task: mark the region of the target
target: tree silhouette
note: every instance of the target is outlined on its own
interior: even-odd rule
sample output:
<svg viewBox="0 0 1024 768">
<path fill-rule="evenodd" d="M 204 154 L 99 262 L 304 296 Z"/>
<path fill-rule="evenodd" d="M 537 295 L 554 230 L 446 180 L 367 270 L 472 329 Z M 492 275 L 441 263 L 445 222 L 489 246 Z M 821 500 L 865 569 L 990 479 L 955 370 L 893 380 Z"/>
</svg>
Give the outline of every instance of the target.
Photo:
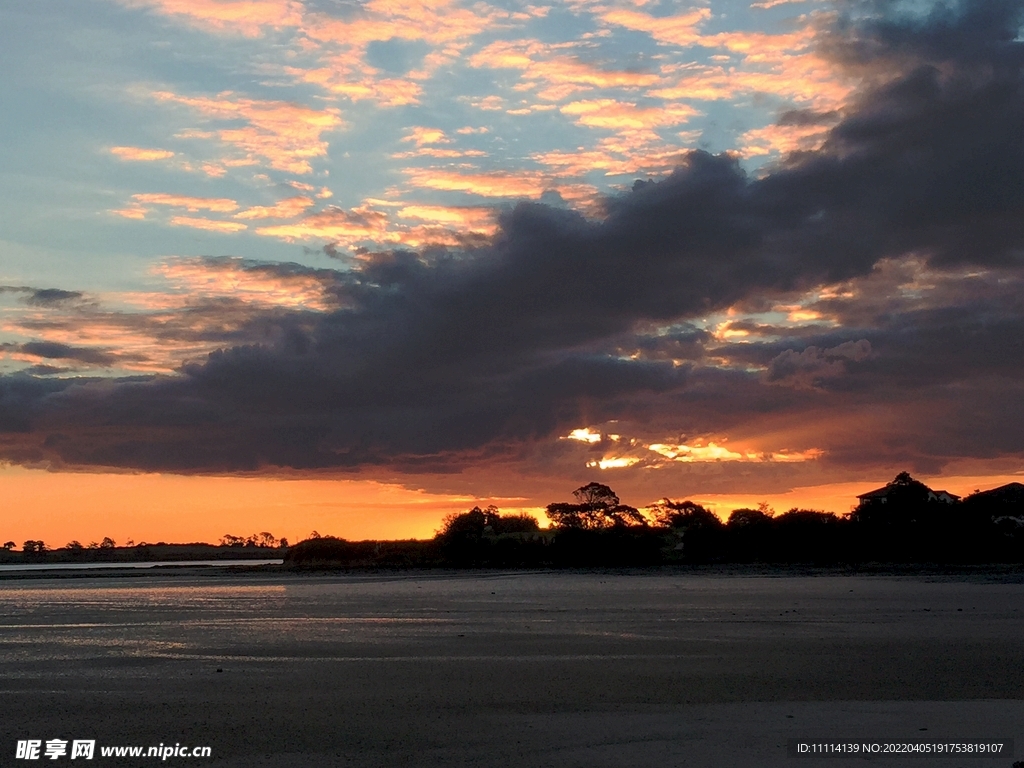
<svg viewBox="0 0 1024 768">
<path fill-rule="evenodd" d="M 636 527 L 647 527 L 647 521 L 636 508 L 621 504 L 619 498 L 609 486 L 592 482 L 572 492 L 578 503 L 555 503 L 547 505 L 546 514 L 556 527 L 564 529 L 599 530 L 609 528 Z"/>
<path fill-rule="evenodd" d="M 739 529 L 751 526 L 763 526 L 771 523 L 773 517 L 760 509 L 741 508 L 732 511 L 728 519 L 727 526 L 731 529 Z"/>
<path fill-rule="evenodd" d="M 270 548 L 278 546 L 278 541 L 274 535 L 270 532 L 265 531 L 259 533 L 256 537 L 258 547 Z"/>
<path fill-rule="evenodd" d="M 441 529 L 438 533 L 438 537 L 447 539 L 473 537 L 478 538 L 489 532 L 495 532 L 500 516 L 499 510 L 493 506 L 488 506 L 485 510 L 477 506 L 466 512 L 450 514 L 443 519 Z"/>
<path fill-rule="evenodd" d="M 667 528 L 682 529 L 696 529 L 700 528 L 716 530 L 722 528 L 723 524 L 716 515 L 705 508 L 701 505 L 689 500 L 681 501 L 673 501 L 665 498 L 648 508 L 652 511 L 658 526 Z"/>
</svg>

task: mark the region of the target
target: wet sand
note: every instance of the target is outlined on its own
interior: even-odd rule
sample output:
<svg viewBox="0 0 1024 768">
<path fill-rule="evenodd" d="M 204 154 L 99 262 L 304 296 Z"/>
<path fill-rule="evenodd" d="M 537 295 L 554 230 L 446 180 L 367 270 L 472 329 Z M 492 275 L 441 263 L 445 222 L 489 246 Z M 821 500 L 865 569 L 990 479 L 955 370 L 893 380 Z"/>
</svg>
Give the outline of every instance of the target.
<svg viewBox="0 0 1024 768">
<path fill-rule="evenodd" d="M 16 738 L 95 738 L 98 744 L 183 744 L 212 746 L 213 759 L 166 762 L 226 766 L 776 766 L 853 766 L 854 759 L 797 759 L 786 756 L 787 739 L 960 740 L 1016 738 L 1018 756 L 989 759 L 914 759 L 909 766 L 1009 765 L 1024 758 L 1024 587 L 1019 578 L 707 574 L 502 573 L 359 576 L 263 574 L 251 576 L 204 574 L 0 581 L 0 669 L 3 707 L 0 764 L 12 764 Z M 97 758 L 99 765 L 154 764 L 148 760 Z M 876 759 L 872 765 L 908 765 L 905 759 Z"/>
</svg>

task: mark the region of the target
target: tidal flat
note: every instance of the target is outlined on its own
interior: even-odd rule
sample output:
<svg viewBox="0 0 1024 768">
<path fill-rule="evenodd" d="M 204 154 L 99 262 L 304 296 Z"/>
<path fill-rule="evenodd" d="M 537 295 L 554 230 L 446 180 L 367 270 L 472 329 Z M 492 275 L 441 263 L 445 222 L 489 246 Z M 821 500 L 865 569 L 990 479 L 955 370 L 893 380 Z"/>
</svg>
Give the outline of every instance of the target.
<svg viewBox="0 0 1024 768">
<path fill-rule="evenodd" d="M 1 764 L 13 764 L 17 739 L 95 739 L 98 745 L 207 744 L 212 759 L 169 758 L 166 763 L 287 768 L 302 766 L 616 766 L 834 766 L 863 764 L 862 758 L 789 758 L 787 740 L 938 742 L 1016 739 L 1016 757 L 911 759 L 910 766 L 1010 765 L 1024 758 L 1024 584 L 1018 575 L 736 573 L 710 569 L 696 572 L 514 572 L 319 574 L 201 572 L 0 581 L 0 671 L 3 700 Z M 98 756 L 97 764 L 146 765 L 159 761 Z M 872 765 L 908 765 L 906 758 L 878 759 Z"/>
</svg>

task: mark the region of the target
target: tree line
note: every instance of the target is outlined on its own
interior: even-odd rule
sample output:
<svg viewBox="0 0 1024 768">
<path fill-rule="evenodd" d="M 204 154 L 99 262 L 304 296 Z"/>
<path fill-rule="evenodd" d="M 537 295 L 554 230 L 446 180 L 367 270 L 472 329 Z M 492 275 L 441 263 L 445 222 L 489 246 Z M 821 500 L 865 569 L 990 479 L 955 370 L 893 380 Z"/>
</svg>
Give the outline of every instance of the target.
<svg viewBox="0 0 1024 768">
<path fill-rule="evenodd" d="M 9 562 L 28 559 L 37 562 L 118 562 L 147 561 L 157 559 L 185 560 L 206 558 L 221 559 L 239 558 L 248 559 L 271 556 L 266 550 L 273 549 L 284 552 L 290 544 L 286 538 L 278 538 L 271 533 L 265 531 L 245 536 L 225 534 L 216 545 L 202 542 L 176 544 L 163 542 L 134 541 L 129 538 L 122 547 L 111 537 L 104 537 L 101 541 L 84 544 L 77 540 L 72 540 L 62 547 L 52 548 L 42 540 L 29 539 L 22 544 L 19 554 L 17 543 L 12 540 L 5 542 L 0 553 L 0 560 Z"/>
<path fill-rule="evenodd" d="M 906 473 L 900 473 L 877 498 L 866 498 L 849 515 L 795 508 L 777 515 L 767 504 L 733 510 L 725 521 L 699 503 L 665 498 L 641 510 L 623 503 L 609 486 L 593 482 L 574 490 L 572 502 L 553 502 L 545 508 L 551 526 L 543 530 L 536 518 L 526 514 L 503 514 L 494 506 L 447 515 L 433 540 L 425 542 L 350 542 L 330 536 L 300 542 L 286 554 L 286 564 L 340 563 L 351 565 L 483 567 L 626 566 L 699 563 L 833 564 L 852 563 L 971 563 L 1024 562 L 1024 493 L 996 496 L 977 492 L 963 500 L 946 501 Z"/>
</svg>

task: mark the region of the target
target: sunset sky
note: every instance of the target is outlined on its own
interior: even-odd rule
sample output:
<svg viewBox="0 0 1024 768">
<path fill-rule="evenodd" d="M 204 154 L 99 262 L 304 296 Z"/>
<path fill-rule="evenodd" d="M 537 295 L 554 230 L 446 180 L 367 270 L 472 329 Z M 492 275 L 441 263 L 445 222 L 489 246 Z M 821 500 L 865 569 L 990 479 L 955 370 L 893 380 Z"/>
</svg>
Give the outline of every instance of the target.
<svg viewBox="0 0 1024 768">
<path fill-rule="evenodd" d="M 315 530 L 353 538 L 430 536 L 444 514 L 479 504 L 534 511 L 595 479 L 638 508 L 665 496 L 707 501 L 720 513 L 759 501 L 848 512 L 855 496 L 905 471 L 958 494 L 1024 477 L 1024 6 L 1017 0 L 907 2 L 575 0 L 538 4 L 433 0 L 41 0 L 0 7 L 0 495 L 0 540 L 206 540 L 264 530 L 296 540 Z"/>
</svg>

